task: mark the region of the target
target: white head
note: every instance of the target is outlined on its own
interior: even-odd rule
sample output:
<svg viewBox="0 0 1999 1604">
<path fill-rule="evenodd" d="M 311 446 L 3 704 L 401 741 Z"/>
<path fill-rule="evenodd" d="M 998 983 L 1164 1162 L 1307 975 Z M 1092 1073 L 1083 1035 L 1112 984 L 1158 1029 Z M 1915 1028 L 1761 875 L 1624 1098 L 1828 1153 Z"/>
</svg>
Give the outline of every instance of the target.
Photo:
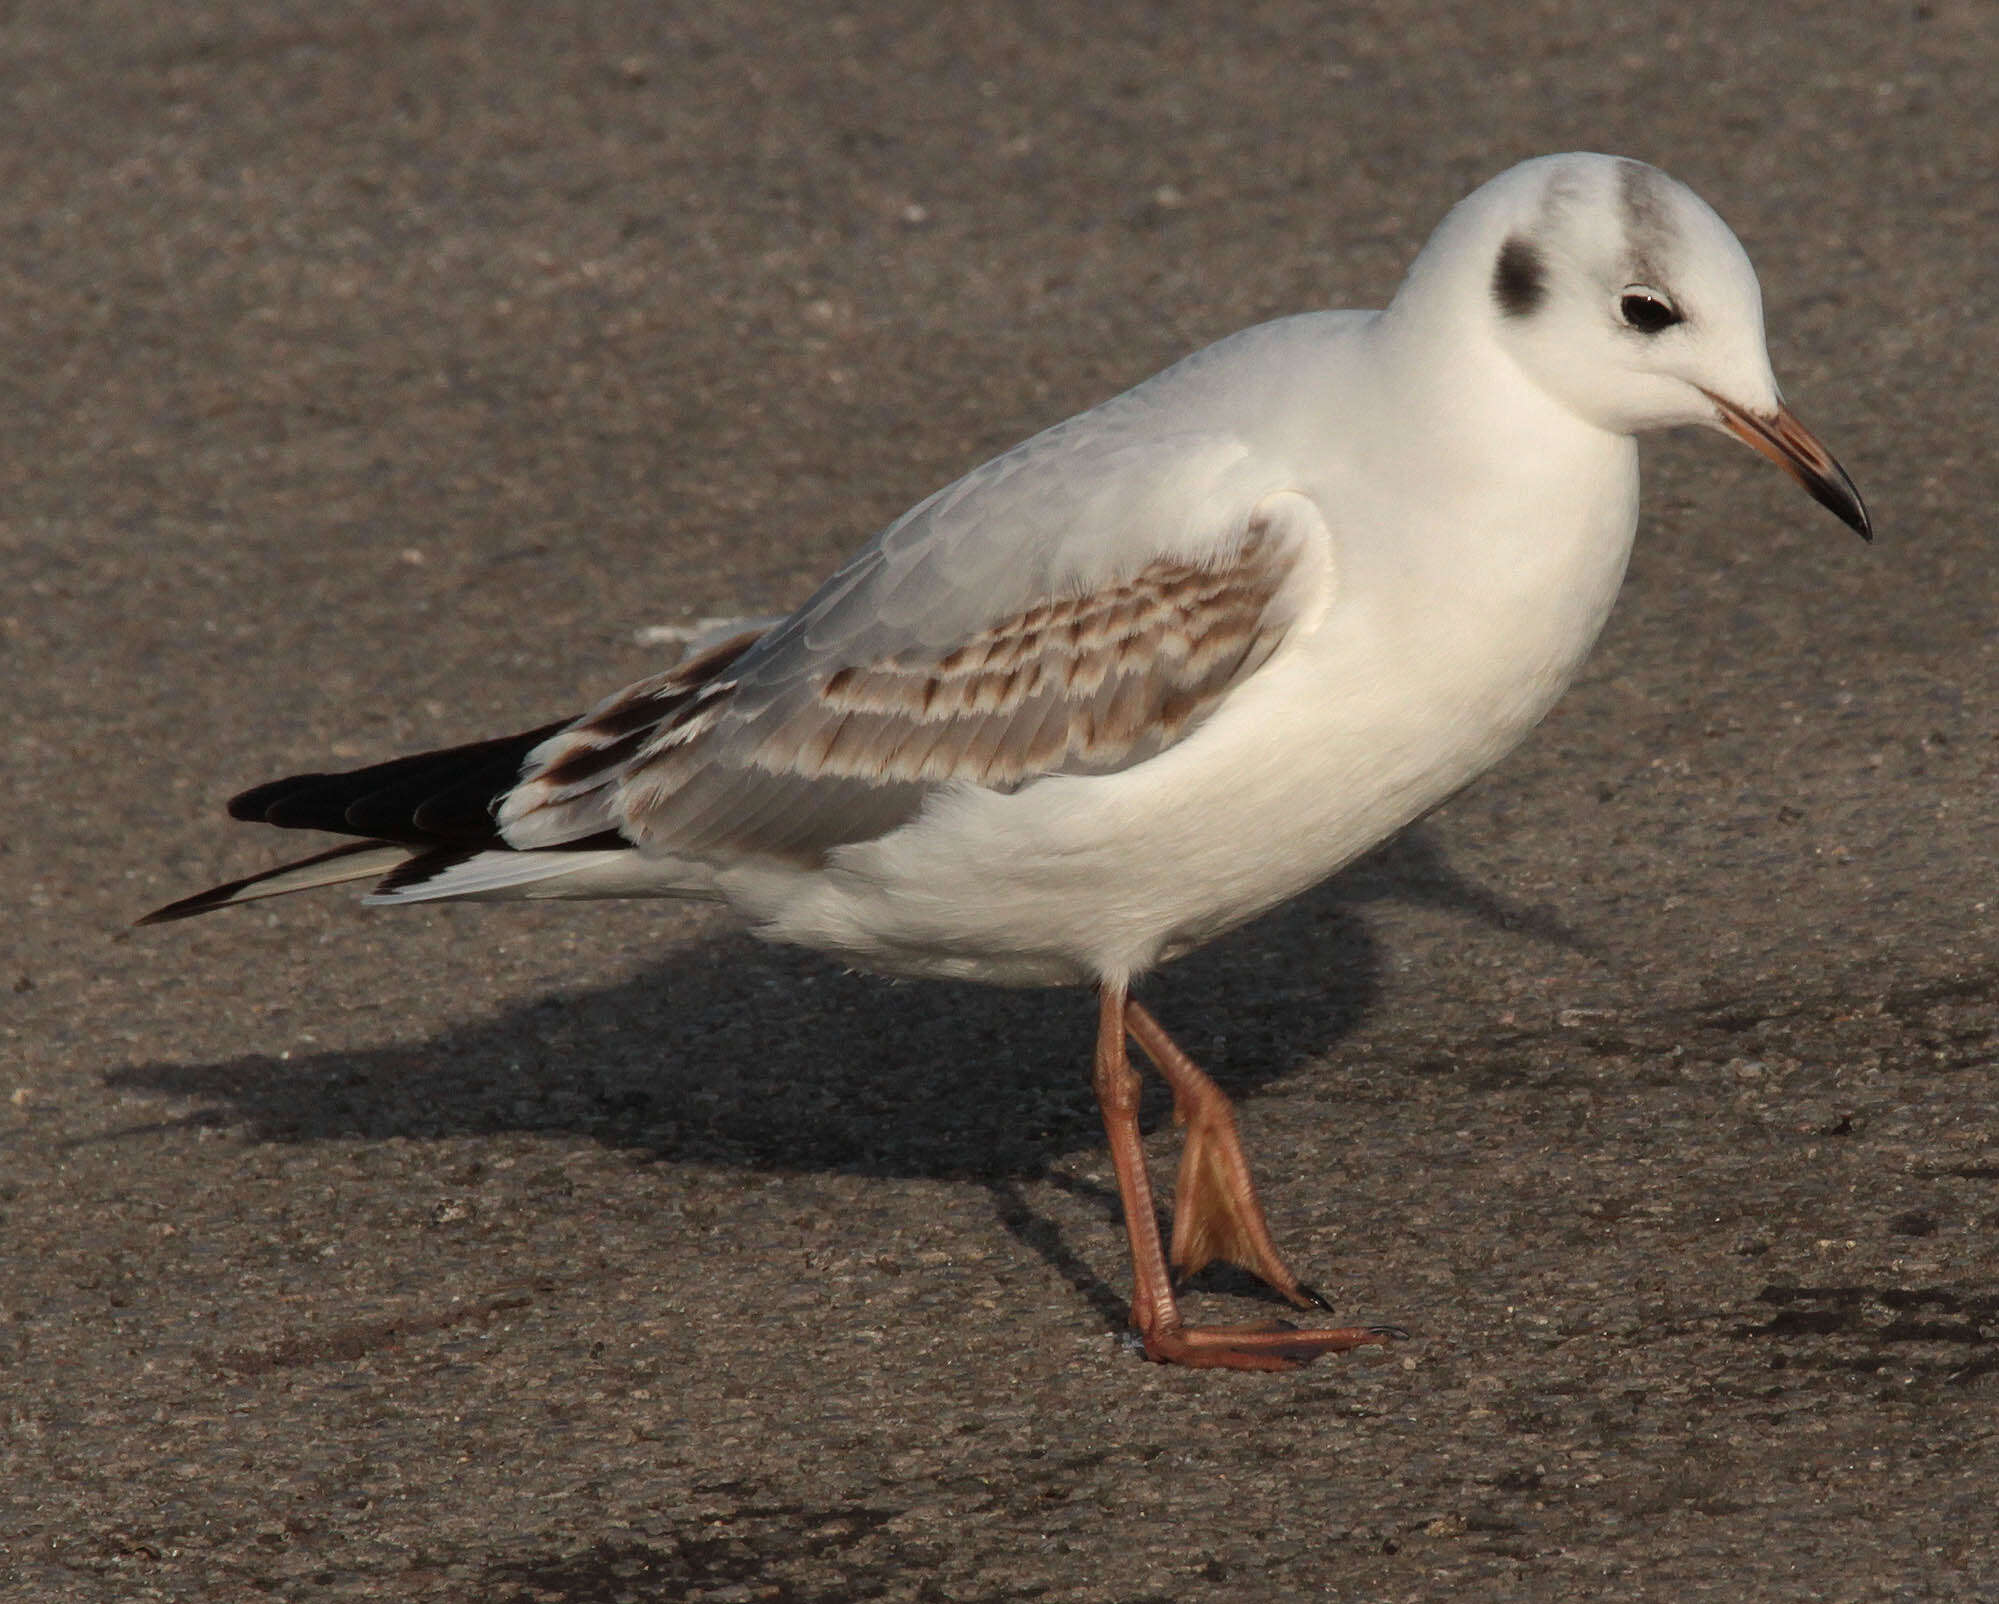
<svg viewBox="0 0 1999 1604">
<path fill-rule="evenodd" d="M 1720 217 L 1692 191 L 1653 167 L 1623 158 L 1577 153 L 1528 160 L 1488 182 L 1453 210 L 1423 252 L 1396 301 L 1449 301 L 1459 317 L 1470 315 L 1540 388 L 1573 414 L 1619 435 L 1694 423 L 1725 429 L 1779 463 L 1825 505 L 1865 536 L 1869 526 L 1857 493 L 1836 462 L 1783 405 L 1765 348 L 1760 284 L 1742 247 Z"/>
</svg>

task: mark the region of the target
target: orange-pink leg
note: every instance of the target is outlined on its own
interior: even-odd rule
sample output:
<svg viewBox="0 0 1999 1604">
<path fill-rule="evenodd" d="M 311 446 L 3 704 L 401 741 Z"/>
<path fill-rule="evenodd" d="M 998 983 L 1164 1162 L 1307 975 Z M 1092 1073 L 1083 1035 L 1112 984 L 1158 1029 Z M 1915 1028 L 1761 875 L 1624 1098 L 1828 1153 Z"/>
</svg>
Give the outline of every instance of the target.
<svg viewBox="0 0 1999 1604">
<path fill-rule="evenodd" d="M 1175 1189 L 1171 1267 L 1184 1280 L 1218 1258 L 1252 1272 L 1299 1307 L 1329 1307 L 1321 1296 L 1302 1286 L 1278 1253 L 1243 1154 L 1230 1098 L 1178 1047 L 1141 1003 L 1126 1000 L 1126 1027 L 1173 1090 L 1176 1122 L 1184 1128 L 1183 1152 Z"/>
<path fill-rule="evenodd" d="M 1131 1320 L 1149 1358 L 1157 1362 L 1251 1370 L 1289 1370 L 1324 1354 L 1388 1341 L 1394 1333 L 1386 1328 L 1295 1329 L 1281 1322 L 1257 1327 L 1187 1327 L 1181 1319 L 1158 1226 L 1139 1130 L 1139 1078 L 1126 1052 L 1126 1030 L 1136 1036 L 1175 1090 L 1176 1103 L 1188 1121 L 1190 1147 L 1199 1136 L 1206 1154 L 1199 1162 L 1198 1195 L 1210 1201 L 1195 1204 L 1196 1224 L 1187 1229 L 1199 1241 L 1217 1244 L 1210 1256 L 1230 1256 L 1232 1246 L 1247 1244 L 1245 1264 L 1301 1305 L 1311 1301 L 1277 1256 L 1250 1184 L 1225 1095 L 1171 1043 L 1151 1016 L 1129 1002 L 1124 987 L 1101 986 L 1094 1077 L 1123 1208 L 1135 1276 Z M 1176 1259 L 1182 1233 L 1176 1226 Z"/>
</svg>

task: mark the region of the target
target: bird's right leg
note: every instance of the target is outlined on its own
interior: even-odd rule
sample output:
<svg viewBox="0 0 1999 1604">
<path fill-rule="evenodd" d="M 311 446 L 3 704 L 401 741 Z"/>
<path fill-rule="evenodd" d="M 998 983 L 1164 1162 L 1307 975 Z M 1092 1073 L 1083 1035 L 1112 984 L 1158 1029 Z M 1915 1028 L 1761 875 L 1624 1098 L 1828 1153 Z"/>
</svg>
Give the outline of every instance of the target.
<svg viewBox="0 0 1999 1604">
<path fill-rule="evenodd" d="M 1180 1315 L 1157 1221 L 1138 1123 L 1139 1080 L 1127 1054 L 1128 1000 L 1124 986 L 1100 986 L 1100 1016 L 1094 1067 L 1094 1078 L 1124 1213 L 1135 1279 L 1131 1321 L 1148 1357 L 1156 1362 L 1265 1371 L 1293 1369 L 1325 1353 L 1388 1342 L 1394 1333 L 1386 1329 L 1352 1328 L 1300 1330 L 1280 1322 L 1254 1327 L 1187 1327 Z"/>
<path fill-rule="evenodd" d="M 1176 1119 L 1185 1129 L 1182 1160 L 1175 1189 L 1171 1267 L 1182 1279 L 1196 1273 L 1218 1258 L 1252 1272 L 1298 1307 L 1330 1307 L 1321 1296 L 1298 1281 L 1277 1250 L 1243 1153 L 1230 1098 L 1173 1040 L 1141 1003 L 1126 1001 L 1126 1026 L 1174 1092 Z"/>
</svg>

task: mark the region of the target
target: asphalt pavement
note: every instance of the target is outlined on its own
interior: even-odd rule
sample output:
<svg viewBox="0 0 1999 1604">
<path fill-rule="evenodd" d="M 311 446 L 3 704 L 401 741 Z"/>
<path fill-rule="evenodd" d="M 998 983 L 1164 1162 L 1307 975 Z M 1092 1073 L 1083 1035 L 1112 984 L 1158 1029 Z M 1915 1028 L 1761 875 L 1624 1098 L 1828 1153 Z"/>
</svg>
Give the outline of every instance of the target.
<svg viewBox="0 0 1999 1604">
<path fill-rule="evenodd" d="M 1999 9 L 1987 4 L 1058 5 L 30 3 L 0 16 L 0 657 L 7 695 L 0 1016 L 0 1599 L 538 1601 L 1999 1600 L 1999 977 L 1994 505 L 1999 503 Z M 1346 1319 L 1406 1326 L 1410 1341 L 1272 1378 L 1151 1367 L 1121 1339 L 1128 1267 L 1088 1079 L 1089 998 L 865 980 L 667 904 L 367 912 L 336 892 L 135 932 L 135 916 L 297 844 L 221 818 L 227 796 L 266 777 L 531 727 L 660 666 L 661 627 L 782 608 L 901 508 L 993 452 L 1249 322 L 1326 305 L 1380 305 L 1443 210 L 1517 158 L 1575 147 L 1653 160 L 1711 200 L 1758 263 L 1785 393 L 1866 493 L 1878 539 L 1865 547 L 1765 463 L 1718 435 L 1649 442 L 1640 544 L 1617 615 L 1580 683 L 1503 768 L 1339 880 L 1154 977 L 1146 1001 L 1236 1096 L 1281 1244 Z M 1243 1277 L 1210 1273 L 1191 1294 L 1204 1319 L 1277 1313 Z M 1163 1098 L 1147 1124 L 1162 1183 L 1176 1147 Z"/>
</svg>

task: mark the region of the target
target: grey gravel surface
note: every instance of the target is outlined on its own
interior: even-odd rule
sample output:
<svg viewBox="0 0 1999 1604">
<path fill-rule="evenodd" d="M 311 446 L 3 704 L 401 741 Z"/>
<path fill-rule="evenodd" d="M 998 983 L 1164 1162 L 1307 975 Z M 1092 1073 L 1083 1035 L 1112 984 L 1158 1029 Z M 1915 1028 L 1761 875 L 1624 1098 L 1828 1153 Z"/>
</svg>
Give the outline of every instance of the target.
<svg viewBox="0 0 1999 1604">
<path fill-rule="evenodd" d="M 0 13 L 0 570 L 7 732 L 0 1094 L 0 1596 L 8 1600 L 847 1601 L 1402 1599 L 1999 1600 L 1999 943 L 1993 932 L 1999 9 L 1983 3 L 1055 6 L 28 4 Z M 646 627 L 782 607 L 889 515 L 987 454 L 1247 322 L 1318 305 L 1378 305 L 1446 205 L 1518 157 L 1579 146 L 1644 156 L 1692 183 L 1737 227 L 1763 274 L 1779 375 L 1869 497 L 1880 539 L 1866 549 L 1762 462 L 1715 436 L 1655 443 L 1632 581 L 1585 680 L 1505 768 L 1345 878 L 1157 977 L 1147 999 L 1235 1093 L 1284 1246 L 1348 1317 L 1407 1325 L 1411 1342 L 1275 1379 L 1152 1368 L 1119 1340 L 1128 1269 L 1087 1080 L 1088 1000 L 858 980 L 667 906 L 366 913 L 336 893 L 134 934 L 147 907 L 273 859 L 286 842 L 219 819 L 231 791 L 271 775 L 528 726 L 651 669 Z M 1271 1313 L 1243 1280 L 1205 1276 L 1195 1303 L 1222 1320 Z M 1163 1104 L 1150 1121 L 1162 1178 L 1174 1147 Z"/>
</svg>

